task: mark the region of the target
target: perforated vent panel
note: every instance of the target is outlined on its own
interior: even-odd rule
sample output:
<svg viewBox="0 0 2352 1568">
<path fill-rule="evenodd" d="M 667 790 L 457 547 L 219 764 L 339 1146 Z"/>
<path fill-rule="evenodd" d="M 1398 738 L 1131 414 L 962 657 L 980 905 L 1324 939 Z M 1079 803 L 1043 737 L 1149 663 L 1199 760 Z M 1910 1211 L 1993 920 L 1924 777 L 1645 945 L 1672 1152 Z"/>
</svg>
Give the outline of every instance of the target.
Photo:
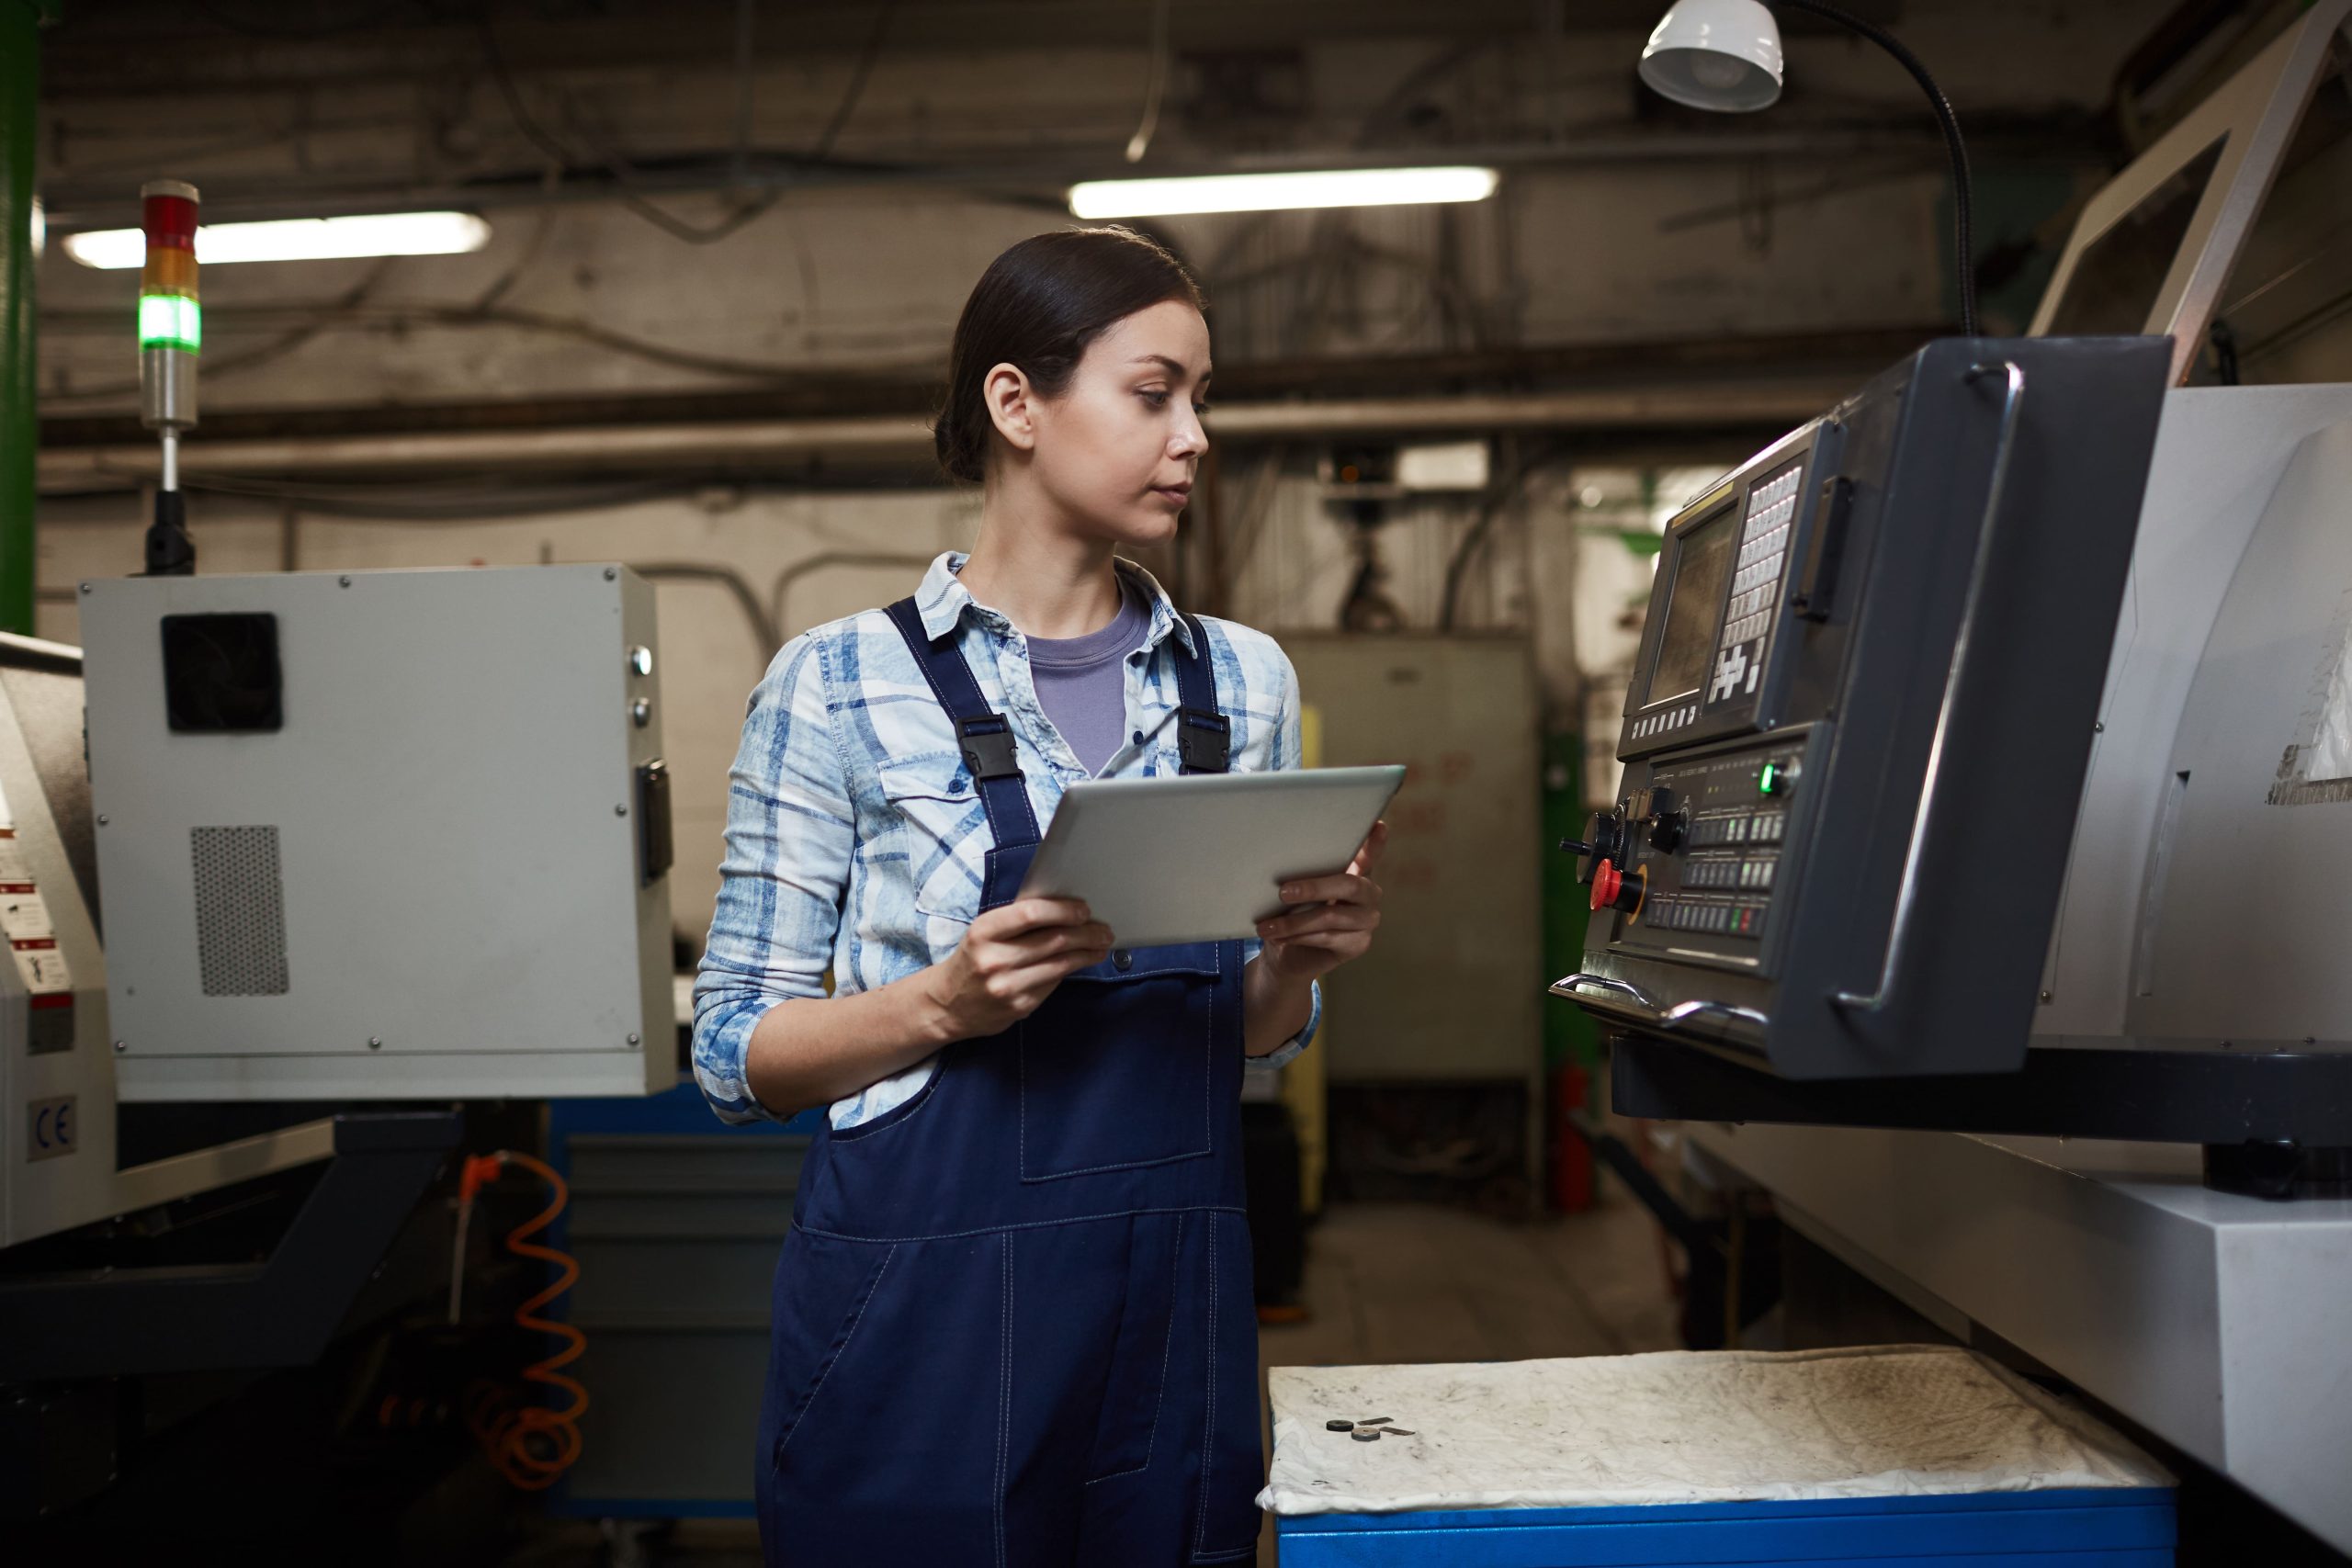
<svg viewBox="0 0 2352 1568">
<path fill-rule="evenodd" d="M 277 826 L 196 828 L 191 833 L 201 988 L 206 996 L 285 995 L 288 990 L 282 882 Z"/>
</svg>

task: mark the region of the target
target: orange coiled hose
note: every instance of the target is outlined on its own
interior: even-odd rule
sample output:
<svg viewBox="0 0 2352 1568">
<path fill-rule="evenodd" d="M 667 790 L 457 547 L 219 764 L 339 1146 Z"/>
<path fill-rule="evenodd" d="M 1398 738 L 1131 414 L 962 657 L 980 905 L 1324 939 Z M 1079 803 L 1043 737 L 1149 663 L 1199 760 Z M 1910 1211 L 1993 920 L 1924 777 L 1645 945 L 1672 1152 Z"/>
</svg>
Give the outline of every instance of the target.
<svg viewBox="0 0 2352 1568">
<path fill-rule="evenodd" d="M 468 1201 L 482 1180 L 507 1167 L 519 1167 L 541 1178 L 553 1190 L 548 1206 L 508 1234 L 505 1244 L 509 1252 L 552 1265 L 557 1277 L 514 1309 L 514 1321 L 521 1328 L 554 1337 L 564 1343 L 551 1354 L 524 1369 L 521 1377 L 568 1395 L 567 1405 L 526 1404 L 491 1412 L 478 1404 L 470 1424 L 501 1473 L 514 1486 L 530 1491 L 549 1487 L 580 1456 L 582 1442 L 576 1424 L 590 1405 L 584 1385 L 560 1371 L 584 1354 L 586 1336 L 570 1324 L 536 1315 L 574 1284 L 580 1272 L 576 1260 L 562 1250 L 530 1240 L 560 1215 L 568 1202 L 568 1186 L 557 1171 L 533 1156 L 514 1151 L 502 1151 L 469 1163 L 461 1188 Z"/>
</svg>

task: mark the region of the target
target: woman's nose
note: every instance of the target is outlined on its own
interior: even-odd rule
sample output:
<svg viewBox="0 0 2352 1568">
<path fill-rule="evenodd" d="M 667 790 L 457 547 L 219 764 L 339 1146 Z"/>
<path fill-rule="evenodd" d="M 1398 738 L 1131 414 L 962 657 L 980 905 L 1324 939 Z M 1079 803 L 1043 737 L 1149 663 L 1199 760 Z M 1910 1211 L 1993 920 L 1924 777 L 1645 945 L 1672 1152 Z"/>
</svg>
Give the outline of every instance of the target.
<svg viewBox="0 0 2352 1568">
<path fill-rule="evenodd" d="M 1196 457 L 1204 451 L 1208 444 L 1205 432 L 1198 417 L 1188 409 L 1180 416 L 1170 438 L 1170 452 L 1171 456 L 1182 457 Z"/>
</svg>

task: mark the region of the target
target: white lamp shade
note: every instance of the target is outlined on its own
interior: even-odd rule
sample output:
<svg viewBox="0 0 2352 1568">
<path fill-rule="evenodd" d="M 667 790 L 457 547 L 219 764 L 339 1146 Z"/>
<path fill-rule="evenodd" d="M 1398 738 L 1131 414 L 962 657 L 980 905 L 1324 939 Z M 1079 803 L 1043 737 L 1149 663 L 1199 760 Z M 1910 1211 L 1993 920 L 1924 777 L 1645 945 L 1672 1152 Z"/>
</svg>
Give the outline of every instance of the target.
<svg viewBox="0 0 2352 1568">
<path fill-rule="evenodd" d="M 1758 0 L 1678 0 L 1657 25 L 1644 50 L 1638 70 L 1643 80 L 1661 96 L 1692 107 L 1724 112 L 1748 112 L 1767 107 L 1780 96 L 1783 68 L 1780 32 L 1771 12 Z"/>
</svg>

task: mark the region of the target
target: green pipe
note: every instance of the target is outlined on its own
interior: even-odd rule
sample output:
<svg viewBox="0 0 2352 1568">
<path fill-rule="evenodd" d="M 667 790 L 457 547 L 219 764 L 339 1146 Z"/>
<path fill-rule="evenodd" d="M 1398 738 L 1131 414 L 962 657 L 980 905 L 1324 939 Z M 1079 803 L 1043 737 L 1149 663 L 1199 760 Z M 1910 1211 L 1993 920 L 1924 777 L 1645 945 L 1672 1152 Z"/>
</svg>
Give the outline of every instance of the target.
<svg viewBox="0 0 2352 1568">
<path fill-rule="evenodd" d="M 36 457 L 38 444 L 34 264 L 31 246 L 39 81 L 38 29 L 55 17 L 55 5 L 40 0 L 0 0 L 0 630 L 29 635 L 34 631 Z"/>
</svg>

